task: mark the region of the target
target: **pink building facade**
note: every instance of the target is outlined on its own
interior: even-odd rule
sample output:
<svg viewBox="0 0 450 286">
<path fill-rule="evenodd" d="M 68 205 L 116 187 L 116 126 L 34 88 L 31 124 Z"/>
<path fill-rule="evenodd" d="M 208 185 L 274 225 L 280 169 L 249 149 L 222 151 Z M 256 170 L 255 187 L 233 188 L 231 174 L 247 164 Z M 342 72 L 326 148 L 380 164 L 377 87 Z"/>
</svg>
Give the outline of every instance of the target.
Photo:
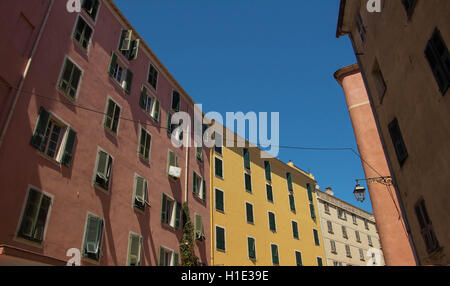
<svg viewBox="0 0 450 286">
<path fill-rule="evenodd" d="M 195 253 L 202 263 L 210 265 L 209 206 L 209 149 L 174 147 L 168 130 L 173 127 L 167 123 L 171 115 L 179 110 L 186 112 L 194 118 L 194 103 L 110 0 L 85 0 L 81 13 L 69 13 L 66 9 L 66 1 L 19 1 L 0 2 L 1 19 L 0 32 L 3 39 L 0 45 L 2 68 L 0 72 L 0 197 L 0 265 L 65 265 L 72 255 L 67 256 L 69 248 L 81 251 L 81 265 L 176 265 L 180 263 L 179 245 L 182 237 L 183 217 L 182 204 L 187 201 L 198 238 L 195 242 Z M 192 131 L 181 138 L 193 140 Z M 172 171 L 182 169 L 179 178 Z"/>
</svg>

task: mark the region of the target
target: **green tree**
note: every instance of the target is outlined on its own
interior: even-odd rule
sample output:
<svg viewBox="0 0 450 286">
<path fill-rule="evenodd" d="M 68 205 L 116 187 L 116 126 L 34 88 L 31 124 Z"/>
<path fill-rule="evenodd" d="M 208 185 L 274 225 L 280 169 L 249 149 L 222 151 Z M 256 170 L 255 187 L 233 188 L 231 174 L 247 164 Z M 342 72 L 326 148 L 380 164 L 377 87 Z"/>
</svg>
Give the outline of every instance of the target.
<svg viewBox="0 0 450 286">
<path fill-rule="evenodd" d="M 183 205 L 183 223 L 184 221 L 183 229 L 183 233 L 182 240 L 180 244 L 181 266 L 200 266 L 199 258 L 195 256 L 194 247 L 195 240 L 194 237 L 194 231 L 192 223 L 190 219 L 188 203 L 187 205 L 186 201 Z"/>
</svg>

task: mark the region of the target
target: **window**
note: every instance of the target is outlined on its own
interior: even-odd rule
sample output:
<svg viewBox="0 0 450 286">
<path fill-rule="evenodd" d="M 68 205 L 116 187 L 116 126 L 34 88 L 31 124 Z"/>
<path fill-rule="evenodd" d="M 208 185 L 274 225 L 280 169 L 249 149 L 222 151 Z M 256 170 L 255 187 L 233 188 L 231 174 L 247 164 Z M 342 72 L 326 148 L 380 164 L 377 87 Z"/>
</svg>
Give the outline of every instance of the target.
<svg viewBox="0 0 450 286">
<path fill-rule="evenodd" d="M 273 203 L 274 201 L 273 197 L 273 193 L 272 186 L 267 184 L 266 183 L 266 187 L 267 199 L 268 201 Z"/>
<path fill-rule="evenodd" d="M 158 99 L 150 94 L 148 90 L 144 85 L 142 88 L 139 104 L 141 108 L 155 120 L 158 121 L 160 120 L 160 103 Z"/>
<path fill-rule="evenodd" d="M 220 159 L 216 157 L 215 158 L 215 165 L 214 163 L 215 169 L 215 175 L 218 177 L 223 179 L 223 161 Z"/>
<path fill-rule="evenodd" d="M 323 266 L 323 261 L 321 257 L 317 257 L 317 262 L 318 266 Z"/>
<path fill-rule="evenodd" d="M 140 41 L 139 39 L 133 40 L 133 31 L 131 30 L 122 30 L 121 36 L 119 44 L 119 49 L 122 54 L 125 58 L 129 60 L 133 60 L 137 59 L 139 47 L 140 45 Z"/>
<path fill-rule="evenodd" d="M 203 220 L 201 215 L 195 214 L 194 229 L 196 239 L 202 241 L 206 238 L 205 237 L 203 229 Z"/>
<path fill-rule="evenodd" d="M 271 181 L 272 177 L 271 179 L 271 166 L 269 161 L 264 161 L 265 177 L 267 181 Z"/>
<path fill-rule="evenodd" d="M 196 159 L 200 161 L 203 161 L 203 149 L 200 145 L 199 147 L 196 147 Z"/>
<path fill-rule="evenodd" d="M 357 24 L 358 32 L 360 36 L 362 42 L 365 42 L 366 36 L 366 27 L 363 21 L 361 14 L 358 13 L 357 20 Z"/>
<path fill-rule="evenodd" d="M 255 239 L 251 237 L 249 237 L 247 238 L 248 244 L 248 255 L 249 259 L 255 260 L 256 258 L 256 250 Z"/>
<path fill-rule="evenodd" d="M 216 249 L 220 251 L 226 251 L 225 242 L 225 229 L 221 227 L 217 226 L 216 227 Z"/>
<path fill-rule="evenodd" d="M 173 135 L 178 141 L 181 141 L 183 138 L 183 130 L 181 127 L 181 123 L 175 124 L 176 123 L 172 123 L 172 118 L 173 114 L 170 112 L 168 112 L 167 115 L 167 131 L 168 133 Z M 174 132 L 175 131 L 177 132 Z"/>
<path fill-rule="evenodd" d="M 342 262 L 337 261 L 333 261 L 333 266 L 342 266 Z"/>
<path fill-rule="evenodd" d="M 76 141 L 77 133 L 72 128 L 68 127 L 62 123 L 45 109 L 41 107 L 33 135 L 31 139 L 30 144 L 48 157 L 70 168 Z"/>
<path fill-rule="evenodd" d="M 291 173 L 286 173 L 286 176 L 288 188 L 289 191 L 293 191 L 293 186 Z"/>
<path fill-rule="evenodd" d="M 382 102 L 383 99 L 386 93 L 387 88 L 385 80 L 382 72 L 380 68 L 378 63 L 376 63 L 374 68 L 372 72 L 372 74 L 380 102 Z"/>
<path fill-rule="evenodd" d="M 312 192 L 313 194 L 311 187 L 312 186 L 308 183 L 307 185 L 306 183 L 307 190 L 308 198 L 311 203 L 313 202 L 313 196 Z"/>
<path fill-rule="evenodd" d="M 74 39 L 85 49 L 87 49 L 92 35 L 93 30 L 92 29 L 80 15 L 78 19 L 73 36 Z"/>
<path fill-rule="evenodd" d="M 365 261 L 365 257 L 363 249 L 359 249 L 360 259 L 361 261 Z"/>
<path fill-rule="evenodd" d="M 313 233 L 314 241 L 316 246 L 320 246 L 319 235 L 317 230 L 315 229 L 313 229 Z"/>
<path fill-rule="evenodd" d="M 167 174 L 173 178 L 177 178 L 178 177 L 174 176 L 176 174 L 171 174 L 170 171 L 171 168 L 178 168 L 178 155 L 174 152 L 170 150 L 168 152 L 167 169 Z"/>
<path fill-rule="evenodd" d="M 352 218 L 354 226 L 355 225 L 357 225 L 357 219 L 356 215 L 352 214 Z"/>
<path fill-rule="evenodd" d="M 129 242 L 128 253 L 127 262 L 127 266 L 140 266 L 141 264 L 141 258 L 142 240 L 142 236 L 141 236 L 137 234 L 130 233 Z"/>
<path fill-rule="evenodd" d="M 370 235 L 368 235 L 368 242 L 369 246 L 371 246 L 372 248 L 373 244 L 372 239 Z"/>
<path fill-rule="evenodd" d="M 331 221 L 327 221 L 328 233 L 333 234 L 334 233 L 333 230 L 332 222 Z"/>
<path fill-rule="evenodd" d="M 272 244 L 271 245 L 272 261 L 273 264 L 275 265 L 279 265 L 279 258 L 278 249 L 278 245 Z"/>
<path fill-rule="evenodd" d="M 52 200 L 49 196 L 46 195 L 41 192 L 31 188 L 28 192 L 28 196 L 22 218 L 21 223 L 18 234 L 18 237 L 31 241 L 39 243 L 43 241 L 44 232 Z"/>
<path fill-rule="evenodd" d="M 395 118 L 389 125 L 388 127 L 389 131 L 394 147 L 399 164 L 402 166 L 406 160 L 408 156 L 408 152 L 405 144 L 403 138 L 399 125 L 397 118 Z"/>
<path fill-rule="evenodd" d="M 338 218 L 344 220 L 346 220 L 346 211 L 342 209 L 339 208 L 337 209 L 338 213 Z"/>
<path fill-rule="evenodd" d="M 299 239 L 298 223 L 296 221 L 292 221 L 292 225 L 293 237 L 295 239 Z"/>
<path fill-rule="evenodd" d="M 180 225 L 181 208 L 181 204 L 163 193 L 162 196 L 161 220 L 164 223 L 176 229 L 179 229 Z"/>
<path fill-rule="evenodd" d="M 206 184 L 205 180 L 194 171 L 193 172 L 193 178 L 192 183 L 193 181 L 193 186 L 192 188 L 194 196 L 195 196 L 201 199 L 201 200 L 205 200 L 206 196 Z"/>
<path fill-rule="evenodd" d="M 425 204 L 425 200 L 421 199 L 415 204 L 415 211 L 419 224 L 421 231 L 422 236 L 424 240 L 428 253 L 430 253 L 436 250 L 440 247 L 436 236 L 427 210 Z"/>
<path fill-rule="evenodd" d="M 311 202 L 310 204 L 310 214 L 312 219 L 315 220 L 316 218 L 315 209 L 313 204 Z"/>
<path fill-rule="evenodd" d="M 252 192 L 251 175 L 247 173 L 244 174 L 245 180 L 245 187 L 246 191 L 250 192 L 250 193 Z"/>
<path fill-rule="evenodd" d="M 296 265 L 298 266 L 302 266 L 302 257 L 301 252 L 297 251 L 295 251 L 296 261 Z"/>
<path fill-rule="evenodd" d="M 119 60 L 116 54 L 113 51 L 112 55 L 110 65 L 108 70 L 110 75 L 122 88 L 125 92 L 129 94 L 131 92 L 131 88 L 133 76 L 133 73 L 122 64 Z"/>
<path fill-rule="evenodd" d="M 248 148 L 243 148 L 244 167 L 245 169 L 250 170 L 250 153 Z"/>
<path fill-rule="evenodd" d="M 416 0 L 402 0 L 402 2 L 407 13 L 408 18 L 412 18 L 411 17 L 413 13 L 416 2 Z"/>
<path fill-rule="evenodd" d="M 215 142 L 215 146 L 214 150 L 216 154 L 222 155 L 222 153 L 223 139 L 222 134 L 215 132 L 214 136 Z"/>
<path fill-rule="evenodd" d="M 328 203 L 324 202 L 324 209 L 326 214 L 330 214 L 329 205 Z"/>
<path fill-rule="evenodd" d="M 147 185 L 147 180 L 137 175 L 135 177 L 135 186 L 133 203 L 134 207 L 135 207 L 143 211 L 145 210 L 147 195 L 147 189 L 148 183 Z"/>
<path fill-rule="evenodd" d="M 98 151 L 97 160 L 97 164 L 95 177 L 94 184 L 106 190 L 109 190 L 111 173 L 113 158 L 107 153 L 101 150 Z"/>
<path fill-rule="evenodd" d="M 295 201 L 294 196 L 293 194 L 289 194 L 289 198 L 290 210 L 294 212 L 296 211 L 295 205 Z"/>
<path fill-rule="evenodd" d="M 58 88 L 64 93 L 70 97 L 70 98 L 75 99 L 77 92 L 79 83 L 81 78 L 82 72 L 70 59 L 66 58 L 64 65 L 63 71 L 59 82 Z"/>
<path fill-rule="evenodd" d="M 179 254 L 175 252 L 164 247 L 160 247 L 159 250 L 159 254 L 158 265 L 161 266 L 178 266 L 179 256 Z"/>
<path fill-rule="evenodd" d="M 224 192 L 218 189 L 215 189 L 215 207 L 217 211 L 225 212 L 224 211 Z"/>
<path fill-rule="evenodd" d="M 269 225 L 269 229 L 274 232 L 276 232 L 276 225 L 275 214 L 272 212 L 268 212 Z"/>
<path fill-rule="evenodd" d="M 351 258 L 352 257 L 351 252 L 350 246 L 349 245 L 345 245 L 346 253 L 347 257 Z"/>
<path fill-rule="evenodd" d="M 140 142 L 139 147 L 139 153 L 140 157 L 145 158 L 143 159 L 149 160 L 150 156 L 151 140 L 151 136 L 145 129 L 141 128 Z"/>
<path fill-rule="evenodd" d="M 428 42 L 426 47 L 425 54 L 431 69 L 437 82 L 442 95 L 444 95 L 450 86 L 450 55 L 447 46 L 442 37 L 440 31 L 436 28 L 433 33 L 432 37 Z"/>
<path fill-rule="evenodd" d="M 367 220 L 365 218 L 364 222 L 365 228 L 367 230 L 369 230 L 369 224 Z"/>
<path fill-rule="evenodd" d="M 355 233 L 356 241 L 360 243 L 361 242 L 360 235 L 359 231 L 355 231 Z"/>
<path fill-rule="evenodd" d="M 114 133 L 117 133 L 117 131 L 119 123 L 121 109 L 112 99 L 108 99 L 107 110 L 105 116 L 104 126 Z"/>
<path fill-rule="evenodd" d="M 87 220 L 83 248 L 83 256 L 98 261 L 100 258 L 102 243 L 103 230 L 104 220 L 99 217 L 89 214 Z"/>
<path fill-rule="evenodd" d="M 336 244 L 334 240 L 330 240 L 331 253 L 336 254 L 337 254 Z"/>
<path fill-rule="evenodd" d="M 253 205 L 249 203 L 246 203 L 246 213 L 247 223 L 254 224 L 253 207 Z"/>
<path fill-rule="evenodd" d="M 84 0 L 82 6 L 82 7 L 91 18 L 95 21 L 97 14 L 99 6 L 99 0 Z"/>
<path fill-rule="evenodd" d="M 156 91 L 157 86 L 158 76 L 158 72 L 155 67 L 151 64 L 150 63 L 149 69 L 148 82 Z"/>
<path fill-rule="evenodd" d="M 348 236 L 347 231 L 345 226 L 342 226 L 342 232 L 343 238 L 348 239 Z"/>
<path fill-rule="evenodd" d="M 180 95 L 177 91 L 173 91 L 172 96 L 172 102 L 171 107 L 173 111 L 179 112 L 180 110 L 180 102 L 181 100 Z"/>
</svg>

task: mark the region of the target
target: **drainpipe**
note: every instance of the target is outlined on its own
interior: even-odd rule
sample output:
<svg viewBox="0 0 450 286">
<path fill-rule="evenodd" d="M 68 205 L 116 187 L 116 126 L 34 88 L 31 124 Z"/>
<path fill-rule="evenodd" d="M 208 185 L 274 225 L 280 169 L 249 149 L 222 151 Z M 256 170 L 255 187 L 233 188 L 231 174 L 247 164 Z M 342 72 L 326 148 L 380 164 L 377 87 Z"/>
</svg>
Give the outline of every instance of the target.
<svg viewBox="0 0 450 286">
<path fill-rule="evenodd" d="M 189 169 L 188 171 L 189 163 L 189 153 L 190 135 L 190 125 L 187 126 L 186 135 L 186 154 L 185 159 L 186 157 L 185 168 L 185 196 L 184 200 L 187 204 L 188 200 L 188 187 Z"/>
<path fill-rule="evenodd" d="M 17 103 L 21 93 L 26 78 L 34 55 L 36 51 L 38 46 L 44 30 L 50 13 L 53 6 L 55 0 L 51 0 L 44 19 L 41 26 L 38 36 L 35 42 L 30 56 L 28 59 L 27 64 L 23 73 L 12 104 L 10 109 L 0 137 L 0 149 L 1 147 L 8 128 Z"/>
</svg>

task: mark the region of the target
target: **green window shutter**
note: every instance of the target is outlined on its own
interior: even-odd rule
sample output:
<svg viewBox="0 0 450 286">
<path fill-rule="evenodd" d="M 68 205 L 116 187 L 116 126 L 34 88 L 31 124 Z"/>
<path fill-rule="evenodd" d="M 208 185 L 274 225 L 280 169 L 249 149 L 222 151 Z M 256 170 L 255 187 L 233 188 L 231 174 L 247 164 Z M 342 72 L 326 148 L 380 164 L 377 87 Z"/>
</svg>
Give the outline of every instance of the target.
<svg viewBox="0 0 450 286">
<path fill-rule="evenodd" d="M 295 252 L 296 256 L 296 260 L 297 266 L 302 266 L 302 256 L 300 252 L 297 251 Z"/>
<path fill-rule="evenodd" d="M 159 248 L 158 264 L 159 266 L 163 266 L 164 250 L 164 248 L 162 247 Z"/>
<path fill-rule="evenodd" d="M 69 128 L 67 138 L 65 143 L 64 154 L 63 152 L 62 162 L 65 166 L 69 168 L 71 167 L 71 163 L 73 156 L 74 146 L 75 148 L 76 136 L 77 134 L 73 129 Z"/>
<path fill-rule="evenodd" d="M 159 100 L 155 99 L 154 105 L 153 107 L 152 116 L 155 120 L 159 121 L 160 108 L 160 104 Z"/>
<path fill-rule="evenodd" d="M 43 196 L 43 194 L 35 190 L 30 189 L 25 210 L 23 216 L 20 229 L 19 231 L 19 235 L 24 238 L 31 239 L 33 238 L 35 232 L 35 228 L 38 217 L 39 212 Z"/>
<path fill-rule="evenodd" d="M 136 39 L 138 40 L 133 41 L 132 48 L 129 59 L 131 60 L 135 60 L 137 59 L 140 43 L 140 39 Z"/>
<path fill-rule="evenodd" d="M 203 221 L 202 216 L 201 216 L 197 214 L 195 216 L 195 226 L 194 226 L 196 238 L 202 240 L 204 239 L 203 225 Z"/>
<path fill-rule="evenodd" d="M 273 202 L 273 195 L 272 186 L 270 185 L 266 185 L 267 199 L 269 202 Z"/>
<path fill-rule="evenodd" d="M 163 192 L 162 196 L 162 200 L 161 215 L 161 220 L 163 223 L 167 223 L 166 209 L 167 203 L 167 199 L 165 194 Z"/>
<path fill-rule="evenodd" d="M 98 154 L 98 158 L 97 175 L 98 176 L 103 179 L 106 180 L 108 179 L 107 172 L 109 155 L 106 153 L 100 150 Z"/>
<path fill-rule="evenodd" d="M 141 255 L 142 239 L 143 238 L 138 235 L 132 234 L 130 234 L 129 243 L 129 254 L 127 264 L 129 266 L 139 266 L 141 261 Z"/>
<path fill-rule="evenodd" d="M 145 110 L 146 110 L 147 103 L 148 97 L 147 92 L 147 88 L 144 86 L 142 86 L 141 94 L 139 102 L 140 107 Z"/>
<path fill-rule="evenodd" d="M 73 70 L 74 68 L 74 64 L 68 59 L 66 59 L 64 65 L 63 72 L 59 83 L 59 87 L 63 92 L 68 93 Z"/>
<path fill-rule="evenodd" d="M 294 211 L 295 213 L 296 209 L 295 206 L 295 202 L 293 194 L 289 194 L 289 202 L 291 211 Z"/>
<path fill-rule="evenodd" d="M 323 266 L 323 263 L 322 258 L 318 257 L 317 258 L 318 266 Z"/>
<path fill-rule="evenodd" d="M 180 110 L 180 95 L 177 91 L 173 91 L 172 100 L 172 109 L 177 112 Z"/>
<path fill-rule="evenodd" d="M 245 176 L 245 188 L 246 190 L 251 192 L 252 190 L 251 179 L 251 175 L 246 173 L 244 176 Z"/>
<path fill-rule="evenodd" d="M 248 237 L 248 254 L 250 259 L 256 259 L 256 255 L 255 240 L 254 238 Z"/>
<path fill-rule="evenodd" d="M 33 239 L 36 241 L 41 242 L 43 239 L 44 231 L 46 223 L 46 221 L 49 209 L 51 204 L 51 200 L 49 197 L 42 194 L 42 198 L 41 200 L 40 207 L 38 215 L 36 219 L 36 223 L 34 231 Z"/>
<path fill-rule="evenodd" d="M 172 254 L 174 255 L 174 265 L 172 266 L 178 266 L 179 264 L 179 254 L 177 253 Z"/>
<path fill-rule="evenodd" d="M 318 232 L 317 230 L 313 229 L 313 231 L 314 241 L 316 246 L 320 246 L 320 244 Z"/>
<path fill-rule="evenodd" d="M 73 98 L 75 98 L 76 93 L 81 76 L 81 71 L 82 70 L 78 69 L 74 64 L 73 69 L 74 67 L 73 71 L 70 84 L 70 89 L 68 93 L 68 95 L 72 97 Z"/>
<path fill-rule="evenodd" d="M 122 51 L 126 51 L 130 50 L 132 39 L 132 30 L 123 30 L 122 32 L 120 50 Z"/>
<path fill-rule="evenodd" d="M 298 226 L 297 222 L 293 221 L 292 222 L 293 237 L 296 239 L 299 239 Z"/>
<path fill-rule="evenodd" d="M 316 218 L 314 205 L 313 205 L 311 202 L 310 207 L 311 218 L 315 220 Z"/>
<path fill-rule="evenodd" d="M 288 188 L 289 191 L 293 191 L 293 186 L 291 173 L 287 173 L 286 176 L 287 180 Z"/>
<path fill-rule="evenodd" d="M 311 185 L 309 183 L 305 186 L 307 186 L 307 190 L 308 196 L 309 201 L 312 202 L 313 200 Z"/>
<path fill-rule="evenodd" d="M 178 202 L 176 202 L 175 219 L 175 226 L 173 226 L 177 229 L 181 228 L 180 227 L 181 210 L 181 204 Z"/>
<path fill-rule="evenodd" d="M 86 228 L 85 244 L 84 249 L 84 253 L 89 257 L 98 260 L 100 252 L 100 243 L 103 224 L 102 219 L 93 216 L 89 216 Z"/>
<path fill-rule="evenodd" d="M 216 189 L 215 192 L 215 200 L 216 210 L 222 211 L 223 213 L 224 209 L 224 193 L 221 191 Z"/>
<path fill-rule="evenodd" d="M 145 141 L 145 148 L 144 157 L 147 159 L 149 159 L 150 153 L 149 155 L 150 151 L 151 143 L 151 138 L 150 133 L 149 135 L 146 131 L 145 134 L 146 136 Z"/>
<path fill-rule="evenodd" d="M 114 77 L 115 69 L 117 62 L 118 58 L 116 54 L 113 52 L 111 58 L 110 64 L 108 70 L 109 74 Z"/>
<path fill-rule="evenodd" d="M 137 204 L 138 203 L 140 207 L 145 208 L 145 197 L 146 181 L 144 178 L 137 176 L 136 175 L 135 182 L 135 186 L 136 184 L 135 191 L 135 204 L 137 200 Z"/>
<path fill-rule="evenodd" d="M 219 250 L 225 251 L 225 231 L 224 229 L 220 227 L 216 227 L 216 248 Z"/>
<path fill-rule="evenodd" d="M 197 175 L 194 170 L 192 173 L 192 191 L 194 195 L 197 195 L 198 194 L 197 185 Z"/>
<path fill-rule="evenodd" d="M 126 76 L 125 88 L 124 88 L 127 94 L 128 92 L 128 95 L 131 91 L 132 82 L 133 76 L 133 72 L 132 74 L 131 70 L 127 69 Z"/>
<path fill-rule="evenodd" d="M 222 178 L 223 176 L 223 170 L 222 161 L 220 159 L 216 158 L 215 159 L 215 175 Z"/>
<path fill-rule="evenodd" d="M 120 116 L 121 111 L 120 107 L 116 104 L 114 104 L 115 108 L 114 109 L 113 122 L 112 127 L 112 131 L 116 133 L 117 132 Z"/>
<path fill-rule="evenodd" d="M 204 200 L 205 202 L 206 198 L 206 182 L 203 178 L 202 191 L 202 200 Z"/>
<path fill-rule="evenodd" d="M 271 169 L 270 162 L 268 161 L 264 161 L 265 169 L 265 176 L 266 180 L 271 181 Z"/>
<path fill-rule="evenodd" d="M 172 126 L 171 122 L 172 114 L 169 112 L 168 111 L 167 118 L 167 131 L 169 134 L 172 133 Z"/>
<path fill-rule="evenodd" d="M 42 144 L 45 138 L 46 130 L 47 130 L 50 119 L 50 113 L 42 107 L 40 107 L 40 110 L 39 115 L 33 136 L 32 136 L 30 144 L 34 147 L 41 151 L 44 151 L 45 146 L 41 146 L 44 144 Z"/>
<path fill-rule="evenodd" d="M 254 223 L 253 210 L 253 205 L 252 205 L 248 203 L 246 203 L 246 208 L 247 222 L 252 223 Z"/>
<path fill-rule="evenodd" d="M 274 265 L 279 265 L 278 247 L 277 245 L 273 245 L 272 243 L 271 247 L 272 257 L 272 261 Z"/>
<path fill-rule="evenodd" d="M 269 217 L 269 226 L 270 230 L 275 232 L 276 230 L 275 214 L 271 212 L 270 211 L 268 215 Z"/>
<path fill-rule="evenodd" d="M 250 169 L 250 154 L 249 149 L 245 148 L 243 150 L 244 163 L 244 167 L 247 169 Z"/>
</svg>

